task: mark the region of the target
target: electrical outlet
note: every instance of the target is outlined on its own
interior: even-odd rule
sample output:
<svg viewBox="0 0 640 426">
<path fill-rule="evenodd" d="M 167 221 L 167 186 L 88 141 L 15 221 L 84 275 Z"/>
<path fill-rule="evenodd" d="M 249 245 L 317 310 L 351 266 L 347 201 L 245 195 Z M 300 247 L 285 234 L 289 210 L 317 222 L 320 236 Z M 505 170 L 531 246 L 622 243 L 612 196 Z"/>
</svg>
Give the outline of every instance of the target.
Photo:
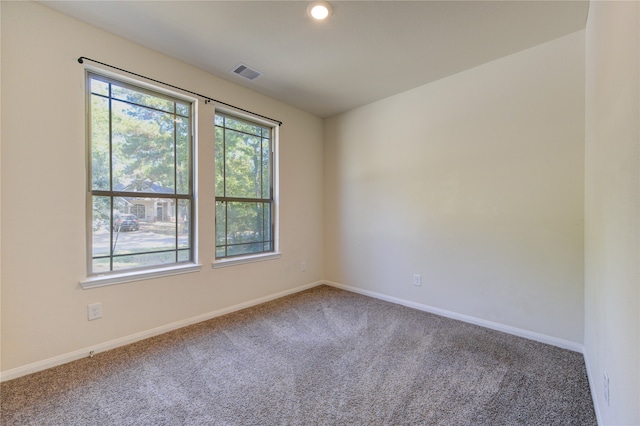
<svg viewBox="0 0 640 426">
<path fill-rule="evenodd" d="M 421 277 L 422 276 L 418 274 L 414 274 L 413 277 L 413 285 L 416 286 L 421 286 L 422 282 Z"/>
<path fill-rule="evenodd" d="M 304 272 L 307 270 L 307 265 L 305 261 L 303 261 L 302 263 L 301 261 L 300 269 L 303 273 Z"/>
<path fill-rule="evenodd" d="M 603 375 L 603 391 L 604 399 L 608 407 L 610 405 L 609 390 L 609 378 L 607 372 L 605 371 Z"/>
<path fill-rule="evenodd" d="M 88 307 L 88 320 L 93 320 L 98 319 L 102 317 L 102 307 L 101 303 L 97 303 L 89 304 Z"/>
</svg>

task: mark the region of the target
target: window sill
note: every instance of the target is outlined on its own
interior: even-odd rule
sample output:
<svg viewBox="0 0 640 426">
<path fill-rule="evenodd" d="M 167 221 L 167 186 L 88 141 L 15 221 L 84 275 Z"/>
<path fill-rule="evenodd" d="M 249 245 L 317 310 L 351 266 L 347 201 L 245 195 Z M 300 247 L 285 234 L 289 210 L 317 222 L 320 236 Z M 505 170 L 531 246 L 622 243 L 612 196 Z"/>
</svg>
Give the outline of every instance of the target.
<svg viewBox="0 0 640 426">
<path fill-rule="evenodd" d="M 212 263 L 212 268 L 221 268 L 236 265 L 257 262 L 271 260 L 280 258 L 281 254 L 277 252 L 273 253 L 270 253 L 258 255 L 235 257 L 216 260 Z"/>
<path fill-rule="evenodd" d="M 87 289 L 119 284 L 129 282 L 156 278 L 187 273 L 200 272 L 202 265 L 189 263 L 184 265 L 174 266 L 162 268 L 151 269 L 140 271 L 98 275 L 87 278 L 79 283 L 83 289 Z"/>
</svg>

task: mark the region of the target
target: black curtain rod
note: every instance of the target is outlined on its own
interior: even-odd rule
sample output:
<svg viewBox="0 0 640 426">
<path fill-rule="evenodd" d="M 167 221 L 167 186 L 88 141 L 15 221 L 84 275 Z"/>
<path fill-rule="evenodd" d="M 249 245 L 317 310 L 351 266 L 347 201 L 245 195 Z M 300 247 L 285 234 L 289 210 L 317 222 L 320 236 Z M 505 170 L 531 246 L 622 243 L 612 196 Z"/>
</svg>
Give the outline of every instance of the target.
<svg viewBox="0 0 640 426">
<path fill-rule="evenodd" d="M 283 124 L 282 122 L 260 114 L 255 113 L 239 107 L 232 105 L 198 93 L 170 84 L 136 73 L 111 65 L 86 57 L 81 56 L 77 59 L 78 63 L 83 64 L 85 60 L 89 61 L 114 69 L 151 81 L 197 96 L 204 99 L 206 104 L 212 101 L 235 109 L 247 113 L 269 120 L 275 122 L 280 126 Z"/>
</svg>

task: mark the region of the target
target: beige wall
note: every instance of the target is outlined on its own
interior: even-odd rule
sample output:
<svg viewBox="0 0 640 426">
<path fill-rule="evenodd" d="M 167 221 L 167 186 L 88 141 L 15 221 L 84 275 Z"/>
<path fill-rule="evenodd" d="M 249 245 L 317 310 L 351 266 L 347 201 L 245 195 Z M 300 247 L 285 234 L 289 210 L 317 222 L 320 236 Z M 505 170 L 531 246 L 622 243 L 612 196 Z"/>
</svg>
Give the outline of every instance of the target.
<svg viewBox="0 0 640 426">
<path fill-rule="evenodd" d="M 582 345 L 583 333 L 583 158 L 584 136 L 584 30 L 550 42 L 325 120 L 325 239 L 326 279 L 337 283 L 548 336 Z M 412 274 L 422 274 L 423 286 L 412 286 Z"/>
<path fill-rule="evenodd" d="M 320 280 L 323 276 L 322 195 L 322 123 L 321 119 L 215 77 L 179 62 L 30 2 L 2 2 L 2 311 L 2 372 L 163 326 Z M 280 247 L 283 255 L 280 259 L 213 270 L 210 265 L 214 257 L 213 174 L 213 130 L 202 123 L 212 120 L 213 107 L 200 104 L 199 175 L 199 259 L 203 266 L 201 272 L 87 290 L 80 289 L 79 282 L 85 275 L 85 139 L 83 66 L 75 60 L 80 56 L 86 56 L 184 87 L 283 121 L 280 133 Z M 87 322 L 87 303 L 102 302 L 104 318 Z M 307 272 L 300 272 L 300 261 L 307 261 Z"/>
<path fill-rule="evenodd" d="M 586 150 L 585 173 L 585 354 L 592 382 L 595 402 L 603 425 L 636 425 L 640 424 L 640 169 L 640 2 L 591 2 L 586 32 Z M 605 370 L 609 376 L 610 404 L 605 403 L 603 393 L 603 377 Z"/>
</svg>

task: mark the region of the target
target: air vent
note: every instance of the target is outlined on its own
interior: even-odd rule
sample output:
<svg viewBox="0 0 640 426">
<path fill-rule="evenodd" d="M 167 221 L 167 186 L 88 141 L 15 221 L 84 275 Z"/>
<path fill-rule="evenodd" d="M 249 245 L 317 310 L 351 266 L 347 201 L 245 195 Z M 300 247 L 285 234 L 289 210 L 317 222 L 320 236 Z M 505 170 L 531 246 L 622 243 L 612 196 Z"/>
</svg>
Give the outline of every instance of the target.
<svg viewBox="0 0 640 426">
<path fill-rule="evenodd" d="M 232 71 L 232 72 L 249 80 L 254 80 L 262 75 L 262 73 L 255 70 L 243 64 L 238 64 Z"/>
</svg>

